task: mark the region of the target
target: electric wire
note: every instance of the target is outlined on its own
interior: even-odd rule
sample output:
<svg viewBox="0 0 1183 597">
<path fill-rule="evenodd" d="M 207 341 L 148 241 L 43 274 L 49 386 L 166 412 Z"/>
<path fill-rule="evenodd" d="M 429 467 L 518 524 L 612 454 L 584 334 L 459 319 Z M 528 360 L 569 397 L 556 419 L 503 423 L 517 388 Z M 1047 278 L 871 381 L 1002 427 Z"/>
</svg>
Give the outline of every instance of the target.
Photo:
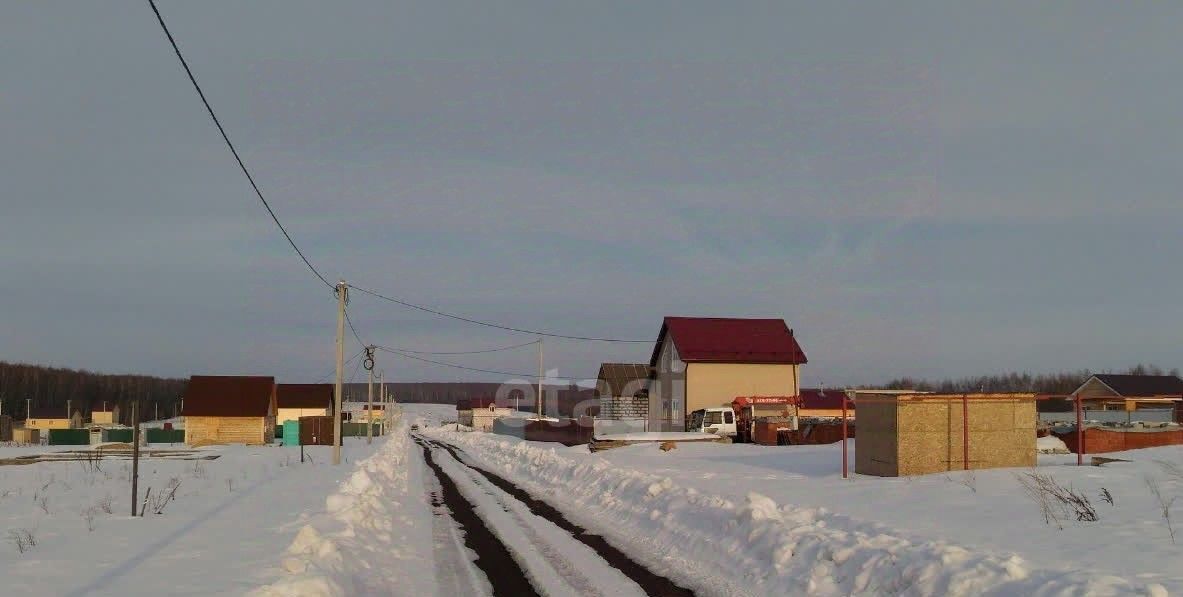
<svg viewBox="0 0 1183 597">
<path fill-rule="evenodd" d="M 539 336 L 576 340 L 616 343 L 652 343 L 653 339 L 624 339 L 604 337 L 569 335 L 503 325 L 475 319 L 415 304 L 349 283 L 350 288 L 371 296 L 403 306 L 436 315 L 469 323 L 502 330 Z"/>
<path fill-rule="evenodd" d="M 378 350 L 411 359 L 442 366 L 471 371 L 502 375 L 527 379 L 534 379 L 538 376 L 535 374 L 517 373 L 485 369 L 466 366 L 448 362 L 429 359 L 382 346 L 375 346 Z"/>
<path fill-rule="evenodd" d="M 154 0 L 147 0 L 191 83 L 223 139 L 258 198 L 289 244 L 311 272 L 329 288 L 336 288 L 311 262 L 307 256 L 296 243 L 267 200 L 228 135 L 199 84 L 192 70 L 183 55 L 176 40 L 169 29 Z M 548 337 L 573 340 L 618 343 L 652 343 L 651 339 L 627 339 L 563 334 L 504 325 L 475 319 L 423 306 L 393 297 L 360 286 L 348 285 L 360 292 L 409 308 L 468 323 L 513 332 Z M 354 334 L 361 343 L 360 337 L 354 328 Z"/>
<path fill-rule="evenodd" d="M 156 16 L 159 23 L 188 77 L 214 123 L 255 193 L 292 248 L 303 261 L 308 268 L 329 288 L 335 287 L 321 274 L 295 242 L 263 194 L 232 142 L 205 95 L 156 5 L 154 0 L 147 0 Z"/>
<path fill-rule="evenodd" d="M 317 379 L 314 383 L 320 383 L 324 381 L 333 376 L 336 372 L 335 366 L 333 370 Z M 360 350 L 343 363 L 343 366 L 346 366 L 363 353 L 364 353 L 364 349 Z"/>
<path fill-rule="evenodd" d="M 408 353 L 422 355 L 459 355 L 480 354 L 504 351 L 530 346 L 538 345 L 538 340 L 529 342 L 500 347 L 479 350 L 461 351 L 431 351 L 413 350 L 402 348 L 388 347 L 376 345 L 376 347 L 385 348 L 392 350 L 396 350 L 403 353 Z"/>
</svg>

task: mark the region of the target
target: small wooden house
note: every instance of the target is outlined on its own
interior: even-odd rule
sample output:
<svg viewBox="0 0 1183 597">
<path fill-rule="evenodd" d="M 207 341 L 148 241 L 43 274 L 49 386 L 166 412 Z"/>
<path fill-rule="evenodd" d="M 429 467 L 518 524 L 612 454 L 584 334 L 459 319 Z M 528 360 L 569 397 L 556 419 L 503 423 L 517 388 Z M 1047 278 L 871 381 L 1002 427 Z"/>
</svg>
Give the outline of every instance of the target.
<svg viewBox="0 0 1183 597">
<path fill-rule="evenodd" d="M 277 422 L 282 425 L 285 421 L 294 420 L 307 416 L 331 416 L 334 397 L 334 386 L 330 384 L 278 384 L 276 388 L 277 414 Z"/>
<path fill-rule="evenodd" d="M 244 444 L 253 445 L 268 444 L 274 441 L 275 425 L 277 413 L 276 385 L 272 376 L 191 376 L 183 400 L 183 414 L 185 422 L 185 442 L 189 444 Z"/>
<path fill-rule="evenodd" d="M 119 423 L 119 408 L 117 405 L 108 410 L 104 409 L 91 411 L 91 423 L 97 425 L 114 425 Z"/>
<path fill-rule="evenodd" d="M 860 474 L 891 477 L 970 469 L 1036 466 L 1036 410 L 1034 394 L 873 394 L 858 393 L 855 398 L 859 410 L 855 471 Z"/>
<path fill-rule="evenodd" d="M 24 423 L 24 427 L 28 429 L 37 429 L 43 431 L 47 431 L 51 429 L 72 429 L 82 427 L 83 422 L 81 413 L 76 410 L 71 416 L 67 408 L 63 407 L 45 407 L 32 409 Z"/>
</svg>

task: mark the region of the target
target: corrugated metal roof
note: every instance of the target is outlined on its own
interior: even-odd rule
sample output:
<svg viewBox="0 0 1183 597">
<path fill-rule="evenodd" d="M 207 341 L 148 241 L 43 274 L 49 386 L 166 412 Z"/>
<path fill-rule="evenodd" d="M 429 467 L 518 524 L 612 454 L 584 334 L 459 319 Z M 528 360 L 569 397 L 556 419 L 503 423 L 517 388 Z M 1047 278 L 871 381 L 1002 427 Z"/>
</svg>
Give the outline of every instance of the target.
<svg viewBox="0 0 1183 597">
<path fill-rule="evenodd" d="M 801 408 L 806 409 L 823 409 L 841 411 L 842 407 L 842 402 L 845 392 L 838 389 L 834 389 L 827 391 L 820 389 L 800 389 Z M 853 401 L 847 407 L 853 411 Z"/>
<path fill-rule="evenodd" d="M 650 370 L 649 365 L 642 363 L 602 363 L 599 371 L 595 395 L 599 396 L 613 397 L 622 396 L 625 389 L 630 389 L 628 398 L 635 394 L 635 392 L 646 388 Z"/>
<path fill-rule="evenodd" d="M 334 398 L 334 386 L 330 384 L 277 384 L 276 389 L 277 408 L 331 408 Z"/>
<path fill-rule="evenodd" d="M 761 364 L 803 364 L 808 362 L 805 354 L 783 319 L 707 318 L 679 317 L 666 317 L 664 321 L 650 361 L 651 367 L 656 365 L 662 343 L 667 335 L 671 338 L 682 362 L 748 363 Z"/>
<path fill-rule="evenodd" d="M 275 387 L 274 378 L 270 376 L 191 376 L 185 392 L 182 414 L 186 416 L 267 416 L 271 414 L 271 398 Z"/>
<path fill-rule="evenodd" d="M 1172 375 L 1130 375 L 1108 374 L 1096 374 L 1095 377 L 1123 397 L 1139 397 L 1183 395 L 1183 379 Z"/>
</svg>

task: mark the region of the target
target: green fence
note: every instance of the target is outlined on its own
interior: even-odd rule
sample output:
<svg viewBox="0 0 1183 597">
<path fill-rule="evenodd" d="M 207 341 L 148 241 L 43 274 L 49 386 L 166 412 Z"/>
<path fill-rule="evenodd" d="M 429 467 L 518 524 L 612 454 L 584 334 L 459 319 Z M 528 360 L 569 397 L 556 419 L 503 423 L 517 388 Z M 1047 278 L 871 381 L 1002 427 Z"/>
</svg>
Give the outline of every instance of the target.
<svg viewBox="0 0 1183 597">
<path fill-rule="evenodd" d="M 133 429 L 108 429 L 106 432 L 106 442 L 112 442 L 131 443 L 133 440 Z"/>
<path fill-rule="evenodd" d="M 185 431 L 182 429 L 176 429 L 168 430 L 161 428 L 151 428 L 146 430 L 146 442 L 151 444 L 154 443 L 184 443 L 185 439 Z"/>
<path fill-rule="evenodd" d="M 348 423 L 342 422 L 342 437 L 364 437 L 367 435 L 365 422 L 361 423 L 350 422 Z M 381 433 L 381 424 L 372 424 L 372 434 L 378 437 Z"/>
<path fill-rule="evenodd" d="M 90 445 L 90 434 L 88 429 L 50 429 L 48 433 L 48 441 L 49 445 Z"/>
</svg>

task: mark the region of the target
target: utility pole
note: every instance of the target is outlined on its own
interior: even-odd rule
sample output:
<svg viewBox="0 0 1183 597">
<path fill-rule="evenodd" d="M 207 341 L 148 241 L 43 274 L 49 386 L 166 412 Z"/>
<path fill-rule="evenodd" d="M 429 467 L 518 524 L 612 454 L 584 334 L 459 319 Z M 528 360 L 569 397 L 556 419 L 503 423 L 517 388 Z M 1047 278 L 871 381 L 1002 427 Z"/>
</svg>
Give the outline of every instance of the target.
<svg viewBox="0 0 1183 597">
<path fill-rule="evenodd" d="M 366 348 L 367 355 L 365 364 L 368 370 L 368 382 L 367 405 L 368 412 L 366 417 L 367 445 L 372 444 L 374 413 L 373 393 L 374 389 L 374 364 L 373 357 L 375 348 L 372 345 Z"/>
<path fill-rule="evenodd" d="M 26 401 L 26 419 L 32 418 L 31 417 L 31 399 L 27 398 Z"/>
<path fill-rule="evenodd" d="M 538 341 L 538 378 L 537 401 L 537 412 L 538 420 L 541 422 L 543 415 L 543 379 L 544 375 L 543 362 L 543 339 L 540 337 Z"/>
<path fill-rule="evenodd" d="M 380 430 L 382 435 L 386 435 L 386 420 L 388 414 L 386 388 L 384 382 L 384 370 L 381 370 L 379 376 L 379 401 L 382 405 L 382 411 L 381 426 Z"/>
<path fill-rule="evenodd" d="M 137 514 L 138 490 L 138 469 L 140 432 L 139 417 L 138 400 L 132 402 L 133 438 L 132 455 L 131 502 L 131 514 L 134 518 Z"/>
<path fill-rule="evenodd" d="M 154 402 L 155 415 L 154 416 L 154 421 L 158 421 L 160 420 L 159 413 L 159 406 L 158 402 Z"/>
<path fill-rule="evenodd" d="M 336 287 L 336 291 L 338 299 L 338 314 L 336 340 L 336 371 L 334 401 L 334 441 L 332 455 L 332 464 L 339 465 L 341 461 L 342 427 L 342 390 L 344 361 L 343 350 L 344 345 L 345 309 L 347 300 L 348 286 L 344 280 L 340 280 Z"/>
</svg>

